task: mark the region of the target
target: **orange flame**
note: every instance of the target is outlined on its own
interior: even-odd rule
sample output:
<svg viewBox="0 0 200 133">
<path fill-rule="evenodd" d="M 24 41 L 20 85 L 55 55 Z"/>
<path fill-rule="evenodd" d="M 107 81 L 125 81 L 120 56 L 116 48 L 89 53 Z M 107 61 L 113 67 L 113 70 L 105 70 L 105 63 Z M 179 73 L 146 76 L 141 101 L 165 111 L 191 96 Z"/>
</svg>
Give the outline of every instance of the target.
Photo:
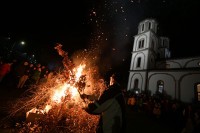
<svg viewBox="0 0 200 133">
<path fill-rule="evenodd" d="M 62 98 L 63 97 L 67 94 L 65 94 L 67 88 L 71 86 L 70 85 L 66 83 L 64 83 L 64 84 L 57 88 L 58 89 L 54 91 L 54 95 L 52 96 L 51 100 L 57 103 L 60 103 Z"/>
<path fill-rule="evenodd" d="M 76 69 L 74 69 L 75 75 L 76 76 L 75 79 L 76 83 L 77 82 L 82 74 L 83 70 L 86 66 L 85 64 L 80 64 L 82 65 L 78 65 L 80 66 Z"/>
<path fill-rule="evenodd" d="M 48 112 L 52 107 L 53 103 L 59 104 L 60 102 L 61 104 L 62 99 L 67 96 L 70 95 L 70 96 L 76 104 L 80 99 L 80 98 L 78 90 L 75 86 L 75 84 L 79 79 L 82 74 L 84 69 L 87 66 L 84 64 L 80 64 L 78 68 L 74 68 L 74 70 L 73 70 L 75 74 L 75 82 L 74 84 L 69 84 L 71 83 L 65 82 L 63 83 L 58 81 L 59 84 L 53 92 L 53 94 L 50 100 L 51 100 L 51 104 L 46 105 L 44 109 L 45 110 L 40 111 L 42 114 L 47 113 L 48 113 Z M 39 110 L 35 108 L 27 112 L 27 117 L 30 112 L 34 113 Z"/>
</svg>

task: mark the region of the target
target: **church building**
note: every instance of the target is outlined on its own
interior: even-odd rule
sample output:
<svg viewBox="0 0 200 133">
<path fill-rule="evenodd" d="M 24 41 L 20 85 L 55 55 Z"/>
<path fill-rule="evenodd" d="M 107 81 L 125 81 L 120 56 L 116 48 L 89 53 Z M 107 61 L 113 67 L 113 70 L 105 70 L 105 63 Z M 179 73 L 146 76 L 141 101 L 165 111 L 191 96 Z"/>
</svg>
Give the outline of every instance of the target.
<svg viewBox="0 0 200 133">
<path fill-rule="evenodd" d="M 183 102 L 189 103 L 194 102 L 200 102 L 200 57 L 193 57 L 174 59 L 171 58 L 171 53 L 169 49 L 169 38 L 160 36 L 157 34 L 158 26 L 158 22 L 154 19 L 146 19 L 139 23 L 138 28 L 138 34 L 134 36 L 134 40 L 131 60 L 127 90 L 136 91 L 134 92 L 140 93 L 146 91 L 153 95 L 157 93 L 165 93 L 173 99 L 179 100 Z"/>
</svg>

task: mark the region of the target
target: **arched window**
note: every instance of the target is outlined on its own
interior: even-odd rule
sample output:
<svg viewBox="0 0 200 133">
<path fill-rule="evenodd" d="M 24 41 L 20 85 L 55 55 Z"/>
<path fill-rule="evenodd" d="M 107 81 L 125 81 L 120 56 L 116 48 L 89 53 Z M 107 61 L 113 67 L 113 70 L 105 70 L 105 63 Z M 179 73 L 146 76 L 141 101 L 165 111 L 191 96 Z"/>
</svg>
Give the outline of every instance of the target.
<svg viewBox="0 0 200 133">
<path fill-rule="evenodd" d="M 138 81 L 140 80 L 136 79 L 134 81 L 134 89 L 137 89 L 138 87 Z"/>
<path fill-rule="evenodd" d="M 161 80 L 160 79 L 157 83 L 157 90 L 159 93 L 163 93 L 164 91 L 164 82 Z"/>
<path fill-rule="evenodd" d="M 200 101 L 200 84 L 197 84 L 197 88 L 196 86 L 197 90 L 196 91 L 197 93 L 197 99 L 199 103 Z"/>
<path fill-rule="evenodd" d="M 134 89 L 133 87 L 134 94 L 138 95 L 140 93 L 140 89 L 138 87 L 139 80 L 137 79 L 135 79 L 134 82 Z"/>
<path fill-rule="evenodd" d="M 152 44 L 152 49 L 154 49 L 155 45 L 154 39 L 153 41 L 152 39 L 152 43 L 151 46 Z"/>
<path fill-rule="evenodd" d="M 136 67 L 140 67 L 141 65 L 141 57 L 138 57 L 137 59 L 137 63 Z"/>
<path fill-rule="evenodd" d="M 139 42 L 138 48 L 141 49 L 139 48 L 144 48 L 144 39 L 141 39 Z"/>
<path fill-rule="evenodd" d="M 148 27 L 149 31 L 151 28 L 151 22 L 149 22 Z"/>
</svg>

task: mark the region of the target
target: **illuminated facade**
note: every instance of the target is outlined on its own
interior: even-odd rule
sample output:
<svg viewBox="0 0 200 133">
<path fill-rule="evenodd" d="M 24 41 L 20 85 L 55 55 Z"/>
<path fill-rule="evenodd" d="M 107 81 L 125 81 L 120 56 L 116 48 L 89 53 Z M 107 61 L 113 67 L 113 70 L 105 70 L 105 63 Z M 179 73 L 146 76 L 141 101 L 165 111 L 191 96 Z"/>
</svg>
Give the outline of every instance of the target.
<svg viewBox="0 0 200 133">
<path fill-rule="evenodd" d="M 169 39 L 166 37 L 159 37 L 157 34 L 157 28 L 158 24 L 156 20 L 152 19 L 147 19 L 139 23 L 138 30 L 138 34 L 134 38 L 134 43 L 132 53 L 132 57 L 130 66 L 129 77 L 128 81 L 127 90 L 137 90 L 140 92 L 145 91 L 149 91 L 152 95 L 157 92 L 161 93 L 165 93 L 173 98 L 171 99 L 176 99 L 185 102 L 189 102 L 200 101 L 200 57 L 185 58 L 179 59 L 172 59 L 171 54 L 169 48 Z"/>
</svg>

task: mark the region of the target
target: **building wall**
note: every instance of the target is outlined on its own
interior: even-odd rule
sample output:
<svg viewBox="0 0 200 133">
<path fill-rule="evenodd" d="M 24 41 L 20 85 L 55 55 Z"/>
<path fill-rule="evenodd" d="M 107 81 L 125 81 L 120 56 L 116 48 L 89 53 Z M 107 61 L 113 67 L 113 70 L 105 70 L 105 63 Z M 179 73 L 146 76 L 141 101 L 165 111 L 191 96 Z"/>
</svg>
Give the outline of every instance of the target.
<svg viewBox="0 0 200 133">
<path fill-rule="evenodd" d="M 159 68 L 165 68 L 166 65 L 168 65 L 167 69 L 168 68 L 200 68 L 200 57 L 192 57 L 194 58 L 189 58 L 177 59 L 173 59 L 161 61 L 156 63 L 156 67 Z"/>
<path fill-rule="evenodd" d="M 200 72 L 189 72 L 184 74 L 183 74 L 181 78 L 179 80 L 180 97 L 180 100 L 186 102 L 190 102 L 194 101 L 195 95 L 195 88 L 196 90 L 195 84 L 198 83 L 199 83 L 200 79 Z"/>
<path fill-rule="evenodd" d="M 184 102 L 191 102 L 194 100 L 195 94 L 194 90 L 195 88 L 195 84 L 199 82 L 200 80 L 200 72 L 198 71 L 182 71 L 178 70 L 180 71 L 152 71 L 148 73 L 148 85 L 147 89 L 150 90 L 152 95 L 157 91 L 157 83 L 160 79 L 161 80 L 164 82 L 164 91 L 174 99 L 176 99 L 180 100 Z"/>
<path fill-rule="evenodd" d="M 134 83 L 136 82 L 134 82 L 137 78 L 138 80 L 138 88 L 140 91 L 140 92 L 145 90 L 146 76 L 146 72 L 142 72 L 138 71 L 139 72 L 133 71 L 135 72 L 130 72 L 129 77 L 128 86 L 128 90 L 134 89 Z"/>
<path fill-rule="evenodd" d="M 145 63 L 147 60 L 148 56 L 146 55 L 148 55 L 148 51 L 140 51 L 142 52 L 137 52 L 132 54 L 132 58 L 131 69 L 129 70 L 142 70 L 147 68 L 147 64 Z M 141 58 L 141 66 L 139 67 L 137 67 L 137 59 L 140 58 Z"/>
<path fill-rule="evenodd" d="M 148 76 L 148 85 L 147 89 L 150 90 L 150 91 L 152 95 L 156 93 L 157 89 L 157 83 L 160 79 L 161 80 L 164 82 L 164 91 L 173 98 L 173 99 L 177 97 L 176 94 L 176 90 L 177 92 L 176 87 L 176 80 L 175 76 L 169 73 L 165 72 L 150 72 Z"/>
<path fill-rule="evenodd" d="M 145 33 L 137 35 L 138 36 L 135 36 L 134 42 L 133 51 L 139 51 L 149 47 L 148 43 L 149 45 L 149 42 L 150 32 L 145 32 Z M 144 48 L 142 48 L 140 49 L 138 45 L 139 45 L 139 41 L 142 39 L 144 39 L 145 43 L 144 41 Z"/>
</svg>

